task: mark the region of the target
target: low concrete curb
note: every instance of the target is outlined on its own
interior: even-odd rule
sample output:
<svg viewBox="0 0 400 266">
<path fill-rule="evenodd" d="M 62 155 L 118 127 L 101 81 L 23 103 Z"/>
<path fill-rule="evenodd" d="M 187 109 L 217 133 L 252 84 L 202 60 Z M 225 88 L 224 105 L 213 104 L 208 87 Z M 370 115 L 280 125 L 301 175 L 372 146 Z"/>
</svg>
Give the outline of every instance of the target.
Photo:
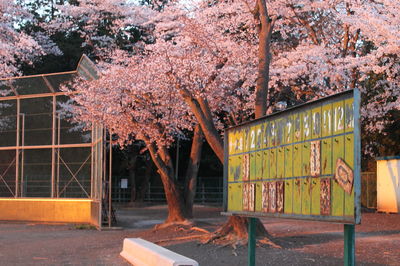
<svg viewBox="0 0 400 266">
<path fill-rule="evenodd" d="M 164 248 L 153 243 L 139 238 L 125 238 L 123 244 L 123 249 L 120 255 L 133 265 L 138 266 L 198 266 L 199 264 L 194 260 L 181 255 Z"/>
</svg>

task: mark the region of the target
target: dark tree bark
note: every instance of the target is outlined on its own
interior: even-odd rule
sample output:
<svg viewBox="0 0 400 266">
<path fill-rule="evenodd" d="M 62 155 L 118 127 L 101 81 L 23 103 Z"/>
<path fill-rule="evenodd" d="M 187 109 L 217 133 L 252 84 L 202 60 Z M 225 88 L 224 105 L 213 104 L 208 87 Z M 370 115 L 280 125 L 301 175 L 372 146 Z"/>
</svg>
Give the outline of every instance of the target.
<svg viewBox="0 0 400 266">
<path fill-rule="evenodd" d="M 197 183 L 197 179 L 201 156 L 202 149 L 203 143 L 203 134 L 200 125 L 197 125 L 195 128 L 192 143 L 190 156 L 186 174 L 184 192 L 186 213 L 188 218 L 193 218 L 193 207 L 196 190 Z"/>
<path fill-rule="evenodd" d="M 199 125 L 195 127 L 189 163 L 186 175 L 184 191 L 181 189 L 174 175 L 175 171 L 169 151 L 166 147 L 157 147 L 157 145 L 148 138 L 144 137 L 151 159 L 155 166 L 163 184 L 165 194 L 168 207 L 168 216 L 163 226 L 173 223 L 185 222 L 188 218 L 192 218 L 193 214 L 193 205 L 196 189 L 197 177 L 200 161 L 203 142 L 203 134 L 200 126 Z M 152 168 L 148 163 L 147 167 L 146 176 L 148 176 L 144 182 L 148 183 Z M 141 190 L 145 193 L 145 189 Z"/>
<path fill-rule="evenodd" d="M 136 180 L 136 164 L 138 157 L 138 151 L 133 151 L 132 154 L 129 154 L 127 169 L 128 170 L 129 178 L 131 186 L 131 198 L 130 202 L 132 203 L 137 200 L 137 196 L 136 189 L 137 191 Z"/>
<path fill-rule="evenodd" d="M 265 115 L 267 110 L 268 91 L 269 73 L 269 68 L 271 60 L 270 47 L 271 49 L 271 39 L 272 33 L 276 19 L 276 17 L 270 18 L 268 12 L 265 0 L 258 0 L 257 3 L 255 16 L 259 19 L 260 23 L 259 30 L 259 48 L 258 57 L 259 61 L 258 68 L 258 76 L 256 86 L 255 114 L 256 119 Z"/>
<path fill-rule="evenodd" d="M 187 90 L 181 87 L 180 91 L 181 95 L 190 108 L 194 115 L 195 115 L 196 119 L 200 126 L 208 143 L 221 162 L 223 162 L 223 142 L 220 135 L 218 131 L 215 127 L 209 107 L 208 102 L 204 99 L 200 97 L 196 98 L 192 96 L 192 94 Z"/>
<path fill-rule="evenodd" d="M 145 162 L 146 167 L 144 179 L 141 182 L 139 186 L 140 186 L 138 191 L 137 192 L 136 202 L 143 202 L 145 197 L 145 195 L 149 187 L 150 178 L 152 174 L 153 170 L 153 165 L 152 160 L 148 159 L 146 159 Z"/>
<path fill-rule="evenodd" d="M 180 222 L 184 222 L 186 219 L 185 207 L 181 191 L 180 191 L 175 179 L 174 178 L 174 170 L 169 152 L 165 147 L 157 148 L 154 142 L 151 142 L 150 139 L 146 139 L 146 144 L 152 159 L 162 180 L 168 207 L 168 216 L 166 220 L 165 219 L 165 224 Z"/>
</svg>

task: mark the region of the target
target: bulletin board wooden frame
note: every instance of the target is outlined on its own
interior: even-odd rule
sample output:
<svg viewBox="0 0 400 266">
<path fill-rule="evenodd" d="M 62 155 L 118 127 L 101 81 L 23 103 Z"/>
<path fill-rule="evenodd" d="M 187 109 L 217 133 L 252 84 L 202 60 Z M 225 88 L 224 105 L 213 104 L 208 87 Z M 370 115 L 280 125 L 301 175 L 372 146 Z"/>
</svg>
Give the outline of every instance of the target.
<svg viewBox="0 0 400 266">
<path fill-rule="evenodd" d="M 297 106 L 230 128 L 225 131 L 224 152 L 224 210 L 222 214 L 249 217 L 272 217 L 356 224 L 361 223 L 360 184 L 360 157 L 361 153 L 360 136 L 360 91 L 356 89 L 346 91 Z"/>
</svg>

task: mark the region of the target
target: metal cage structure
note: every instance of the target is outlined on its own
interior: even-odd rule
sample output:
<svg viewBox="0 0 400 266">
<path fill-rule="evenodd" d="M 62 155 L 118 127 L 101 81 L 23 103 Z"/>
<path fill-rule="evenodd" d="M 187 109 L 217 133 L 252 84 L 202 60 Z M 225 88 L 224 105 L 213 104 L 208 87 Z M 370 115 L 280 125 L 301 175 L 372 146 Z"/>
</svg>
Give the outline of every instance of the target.
<svg viewBox="0 0 400 266">
<path fill-rule="evenodd" d="M 101 228 L 102 215 L 103 181 L 106 177 L 105 172 L 105 129 L 100 125 L 93 125 L 91 131 L 80 131 L 75 129 L 75 125 L 63 114 L 62 103 L 68 102 L 69 98 L 60 88 L 78 76 L 91 80 L 97 78 L 96 67 L 84 54 L 75 71 L 0 79 L 0 214 L 0 220 L 31 220 L 63 222 L 87 222 Z M 13 213 L 12 208 L 22 209 L 23 213 Z M 86 204 L 85 211 L 81 208 Z"/>
</svg>

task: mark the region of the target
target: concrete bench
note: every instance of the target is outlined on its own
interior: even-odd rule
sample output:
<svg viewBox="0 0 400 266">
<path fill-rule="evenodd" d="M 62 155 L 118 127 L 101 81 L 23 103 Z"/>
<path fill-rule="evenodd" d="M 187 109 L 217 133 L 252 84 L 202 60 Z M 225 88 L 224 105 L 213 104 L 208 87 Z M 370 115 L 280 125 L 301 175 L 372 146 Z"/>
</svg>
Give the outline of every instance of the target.
<svg viewBox="0 0 400 266">
<path fill-rule="evenodd" d="M 199 264 L 194 260 L 181 255 L 155 244 L 140 238 L 125 238 L 123 244 L 123 251 L 119 254 L 123 257 L 133 265 L 138 266 L 198 266 Z"/>
</svg>

